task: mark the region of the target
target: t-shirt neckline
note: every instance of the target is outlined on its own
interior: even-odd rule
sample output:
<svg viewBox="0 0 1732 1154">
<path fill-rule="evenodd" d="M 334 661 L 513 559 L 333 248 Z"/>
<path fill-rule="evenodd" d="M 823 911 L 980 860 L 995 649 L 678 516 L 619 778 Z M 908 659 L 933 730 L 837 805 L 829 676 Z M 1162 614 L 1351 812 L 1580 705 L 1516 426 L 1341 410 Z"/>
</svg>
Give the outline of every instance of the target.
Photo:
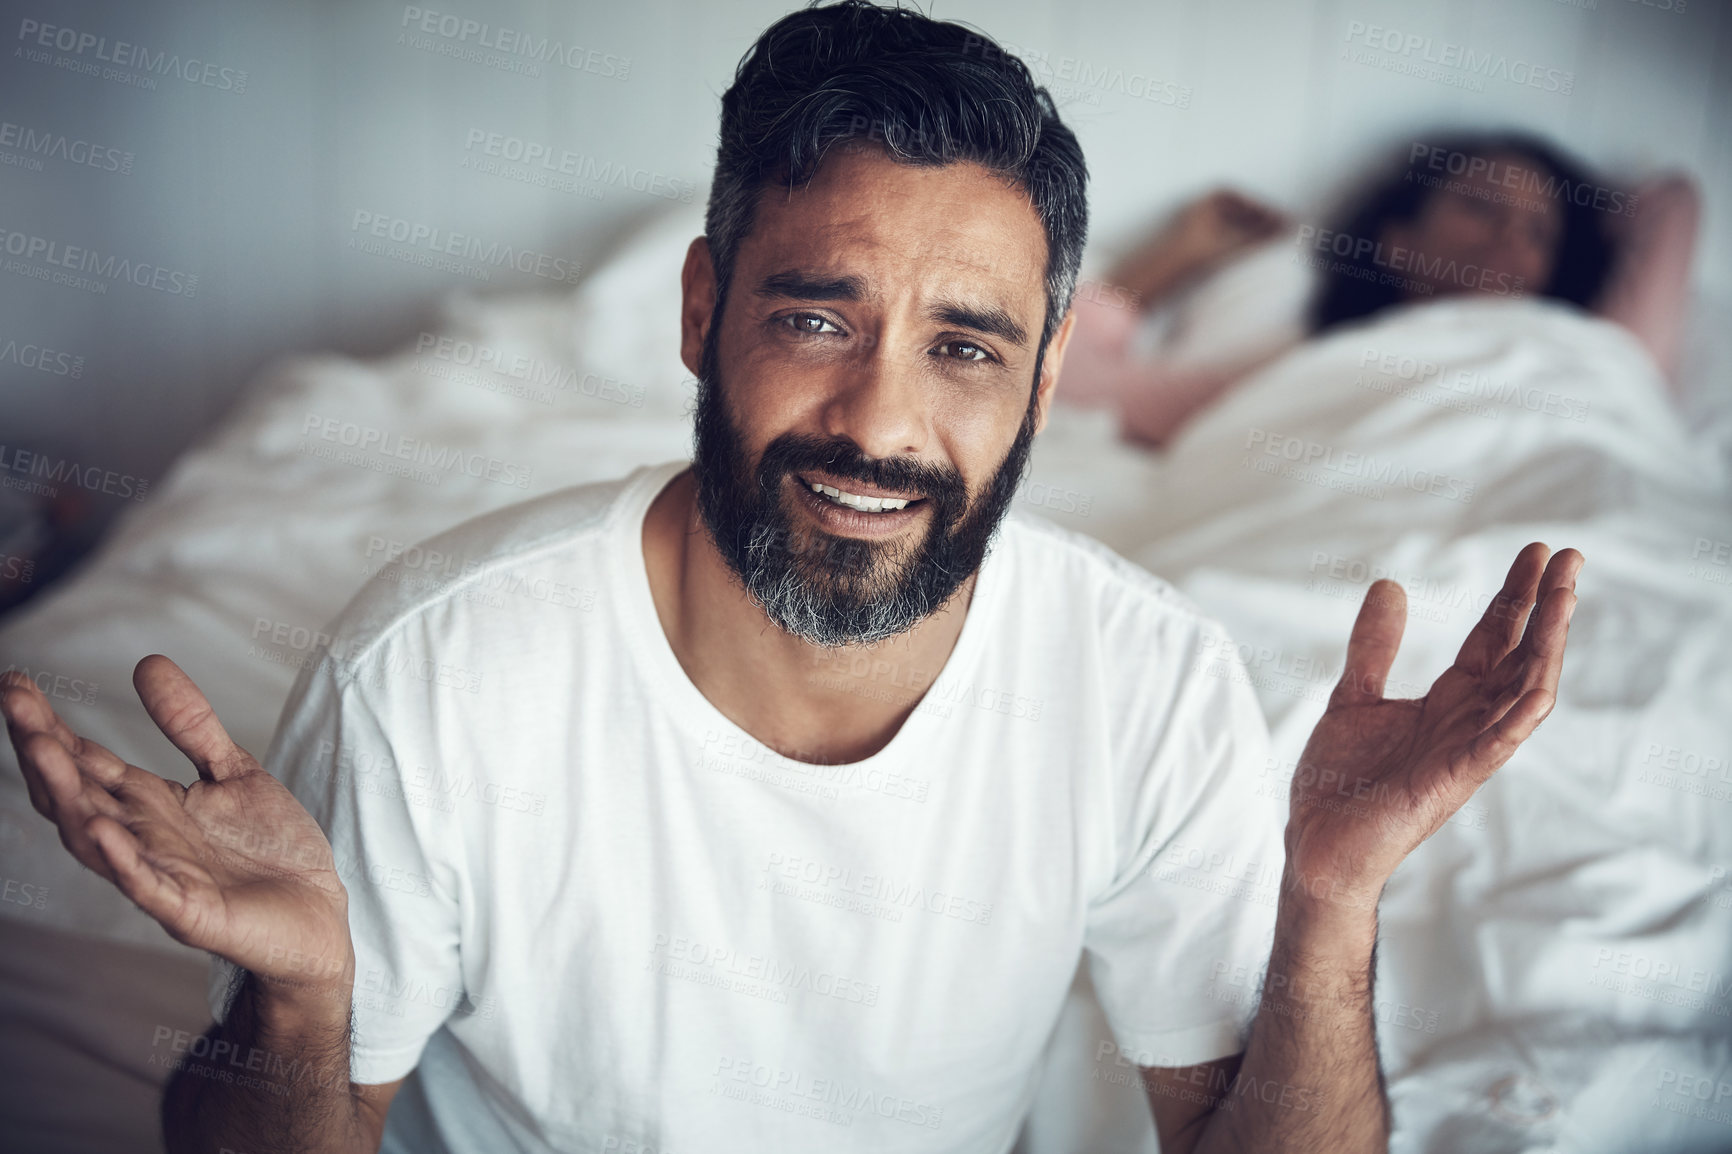
<svg viewBox="0 0 1732 1154">
<path fill-rule="evenodd" d="M 664 691 L 661 699 L 671 705 L 675 717 L 704 719 L 705 724 L 758 745 L 764 744 L 723 713 L 700 691 L 680 664 L 665 633 L 653 601 L 642 543 L 644 521 L 655 498 L 690 461 L 677 460 L 660 465 L 642 467 L 622 494 L 613 523 L 612 578 L 625 613 L 623 622 L 640 667 Z M 973 667 L 996 602 L 998 563 L 1006 524 L 1002 524 L 978 571 L 972 598 L 954 647 L 920 699 L 922 706 L 938 684 Z M 917 746 L 934 721 L 933 711 L 917 706 L 883 747 L 869 757 L 842 765 L 864 769 L 897 760 L 907 748 Z"/>
</svg>

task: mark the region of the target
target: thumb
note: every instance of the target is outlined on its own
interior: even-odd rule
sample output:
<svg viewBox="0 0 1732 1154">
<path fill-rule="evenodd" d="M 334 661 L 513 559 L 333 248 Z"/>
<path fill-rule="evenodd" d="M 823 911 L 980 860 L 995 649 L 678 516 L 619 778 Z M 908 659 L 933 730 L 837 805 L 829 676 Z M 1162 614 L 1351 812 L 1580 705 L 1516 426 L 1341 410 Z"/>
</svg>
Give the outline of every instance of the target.
<svg viewBox="0 0 1732 1154">
<path fill-rule="evenodd" d="M 135 688 L 149 716 L 165 736 L 192 761 L 202 779 L 208 782 L 217 782 L 236 776 L 250 767 L 251 758 L 233 742 L 220 723 L 208 701 L 191 679 L 166 656 L 155 654 L 143 658 L 135 668 L 133 678 Z"/>
<path fill-rule="evenodd" d="M 1405 591 L 1397 582 L 1381 579 L 1372 584 L 1366 593 L 1349 638 L 1342 676 L 1330 698 L 1330 705 L 1354 705 L 1382 700 L 1385 683 L 1402 639 L 1407 615 Z"/>
</svg>

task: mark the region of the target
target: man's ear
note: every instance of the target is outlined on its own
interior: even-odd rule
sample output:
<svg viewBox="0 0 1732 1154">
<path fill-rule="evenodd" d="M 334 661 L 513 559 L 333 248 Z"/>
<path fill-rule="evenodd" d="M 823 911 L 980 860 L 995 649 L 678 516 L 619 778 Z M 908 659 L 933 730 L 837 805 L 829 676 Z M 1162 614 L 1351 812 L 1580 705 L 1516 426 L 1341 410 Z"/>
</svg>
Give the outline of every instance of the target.
<svg viewBox="0 0 1732 1154">
<path fill-rule="evenodd" d="M 1036 396 L 1036 434 L 1044 429 L 1065 353 L 1075 322 L 1074 306 L 1067 314 L 1046 349 L 1040 371 L 1041 377 Z"/>
<path fill-rule="evenodd" d="M 682 299 L 681 312 L 681 359 L 694 378 L 699 375 L 703 349 L 714 311 L 717 284 L 713 262 L 706 237 L 701 236 L 694 239 L 688 248 L 681 276 Z"/>
</svg>

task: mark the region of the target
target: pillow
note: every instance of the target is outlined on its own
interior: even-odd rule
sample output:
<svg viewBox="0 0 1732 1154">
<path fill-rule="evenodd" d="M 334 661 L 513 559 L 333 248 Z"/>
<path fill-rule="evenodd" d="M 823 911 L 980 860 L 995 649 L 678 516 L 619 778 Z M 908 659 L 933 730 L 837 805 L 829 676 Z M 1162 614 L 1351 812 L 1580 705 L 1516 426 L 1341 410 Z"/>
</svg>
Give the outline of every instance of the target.
<svg viewBox="0 0 1732 1154">
<path fill-rule="evenodd" d="M 1153 354 L 1174 370 L 1229 370 L 1266 359 L 1306 337 L 1304 314 L 1315 285 L 1315 273 L 1302 259 L 1289 231 L 1239 255 L 1189 289 L 1172 305 L 1172 314 Z"/>
<path fill-rule="evenodd" d="M 681 417 L 695 395 L 694 382 L 680 359 L 680 276 L 689 242 L 704 233 L 702 205 L 692 208 L 679 208 L 657 217 L 628 238 L 584 280 L 572 295 L 574 361 L 594 372 L 642 387 L 642 417 Z"/>
<path fill-rule="evenodd" d="M 1671 174 L 1640 184 L 1635 194 L 1636 209 L 1632 218 L 1612 218 L 1615 252 L 1611 272 L 1593 311 L 1630 329 L 1650 352 L 1669 381 L 1677 387 L 1681 348 L 1691 289 L 1690 270 L 1701 213 L 1701 195 L 1693 180 L 1681 174 Z"/>
</svg>

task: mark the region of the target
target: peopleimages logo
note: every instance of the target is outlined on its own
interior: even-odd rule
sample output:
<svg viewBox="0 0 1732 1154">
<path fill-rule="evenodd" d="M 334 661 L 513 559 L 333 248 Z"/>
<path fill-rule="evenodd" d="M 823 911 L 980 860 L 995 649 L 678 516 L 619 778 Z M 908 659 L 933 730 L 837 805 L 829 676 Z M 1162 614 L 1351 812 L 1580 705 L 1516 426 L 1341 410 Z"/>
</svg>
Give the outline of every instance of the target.
<svg viewBox="0 0 1732 1154">
<path fill-rule="evenodd" d="M 520 66 L 531 75 L 539 75 L 538 64 L 556 64 L 572 70 L 623 81 L 629 78 L 631 59 L 523 31 L 417 7 L 405 6 L 400 24 L 406 38 L 418 32 L 422 38 L 399 40 L 411 46 L 481 63 L 505 62 Z M 447 43 L 436 46 L 424 37 L 436 37 Z M 480 49 L 498 55 L 492 58 Z"/>
<path fill-rule="evenodd" d="M 30 343 L 21 343 L 14 339 L 7 338 L 0 342 L 0 364 L 8 363 L 49 374 L 77 379 L 83 375 L 84 357 Z"/>
<path fill-rule="evenodd" d="M 697 189 L 695 182 L 671 177 L 642 168 L 634 168 L 546 143 L 472 127 L 465 136 L 465 151 L 520 166 L 532 173 L 539 170 L 549 175 L 569 177 L 596 187 L 616 186 L 659 198 L 688 204 L 693 203 Z M 511 171 L 505 168 L 499 175 L 511 175 Z"/>
<path fill-rule="evenodd" d="M 766 955 L 752 953 L 726 945 L 657 932 L 650 950 L 651 968 L 668 976 L 687 977 L 708 972 L 774 988 L 781 992 L 810 993 L 868 1007 L 876 1006 L 881 993 L 880 985 L 828 968 L 788 962 Z"/>
<path fill-rule="evenodd" d="M 1297 231 L 1295 243 L 1300 250 L 1295 259 L 1328 271 L 1350 273 L 1356 270 L 1371 275 L 1412 274 L 1419 279 L 1402 280 L 1399 286 L 1414 292 L 1430 294 L 1437 284 L 1452 284 L 1470 290 L 1498 295 L 1521 295 L 1525 287 L 1524 278 L 1473 264 L 1460 264 L 1452 258 L 1430 256 L 1419 250 L 1397 245 L 1386 245 L 1379 240 L 1306 224 Z M 1378 274 L 1364 267 L 1367 260 L 1378 269 L 1391 270 L 1384 274 Z M 1320 258 L 1309 257 L 1303 252 L 1307 247 L 1324 256 Z M 1328 256 L 1340 258 L 1338 262 L 1327 261 Z"/>
<path fill-rule="evenodd" d="M 1499 380 L 1469 368 L 1458 368 L 1444 374 L 1442 363 L 1369 347 L 1360 354 L 1360 368 L 1373 367 L 1376 374 L 1362 376 L 1356 381 L 1361 387 L 1450 407 L 1494 420 L 1499 413 L 1485 404 L 1474 407 L 1473 402 L 1482 400 L 1580 423 L 1587 421 L 1591 408 L 1588 402 L 1553 390 L 1543 390 L 1511 380 Z M 1411 382 L 1412 390 L 1405 390 L 1394 381 Z M 1448 393 L 1460 394 L 1458 405 L 1455 401 Z"/>
<path fill-rule="evenodd" d="M 855 1115 L 872 1115 L 930 1129 L 941 1128 L 944 1107 L 902 1097 L 893 1093 L 846 1080 L 821 1076 L 756 1062 L 751 1057 L 720 1057 L 713 1073 L 720 1094 L 791 1113 L 804 1114 L 807 1106 L 817 1104 L 837 1108 L 832 1114 L 813 1115 L 843 1125 L 851 1124 Z M 748 1087 L 760 1092 L 755 1096 L 748 1092 Z M 728 1081 L 741 1085 L 729 1088 Z"/>
<path fill-rule="evenodd" d="M 1431 183 L 1430 187 L 1443 187 L 1462 194 L 1499 203 L 1513 203 L 1519 207 L 1538 209 L 1548 202 L 1561 199 L 1579 207 L 1589 207 L 1615 215 L 1634 217 L 1638 198 L 1635 194 L 1601 185 L 1570 181 L 1548 170 L 1417 142 L 1410 147 L 1408 180 L 1424 181 L 1426 174 L 1416 172 L 1421 166 L 1440 176 L 1462 177 L 1470 181 L 1477 178 L 1517 194 L 1527 194 L 1532 200 L 1452 182 Z"/>
<path fill-rule="evenodd" d="M 7 263 L 6 270 L 87 289 L 92 287 L 105 293 L 106 285 L 89 277 L 98 277 L 110 282 L 122 281 L 141 287 L 189 298 L 196 295 L 198 276 L 192 273 L 117 256 L 111 253 L 106 256 L 93 249 L 0 226 L 0 253 L 20 259 Z M 59 269 L 71 270 L 71 273 L 58 273 Z M 33 271 L 30 262 L 38 262 Z"/>
<path fill-rule="evenodd" d="M 1461 44 L 1356 20 L 1347 23 L 1346 42 L 1383 53 L 1395 60 L 1373 58 L 1356 60 L 1391 71 L 1403 72 L 1460 86 L 1462 80 L 1472 80 L 1474 90 L 1483 90 L 1484 80 L 1498 80 L 1568 96 L 1573 92 L 1574 72 L 1547 67 L 1499 53 L 1481 52 Z"/>
<path fill-rule="evenodd" d="M 1310 479 L 1307 473 L 1324 472 L 1369 485 L 1380 500 L 1384 485 L 1469 503 L 1474 495 L 1475 485 L 1466 479 L 1357 451 L 1343 450 L 1303 438 L 1251 427 L 1244 446 L 1254 471 L 1275 473 L 1300 479 Z M 1260 468 L 1259 456 L 1266 458 L 1274 465 L 1287 464 L 1291 469 Z"/>
<path fill-rule="evenodd" d="M 55 132 L 43 131 L 9 121 L 0 121 L 0 149 L 18 150 L 21 155 L 17 159 L 34 161 L 33 168 L 39 170 L 41 159 L 59 160 L 72 164 L 125 175 L 131 173 L 134 160 L 132 152 Z"/>
<path fill-rule="evenodd" d="M 101 62 L 156 77 L 174 77 L 194 85 L 214 88 L 239 94 L 245 92 L 248 76 L 246 71 L 161 51 L 154 52 L 142 45 L 109 38 L 69 27 L 43 23 L 25 17 L 20 23 L 17 39 L 23 44 L 19 52 L 30 50 L 32 60 L 47 54 L 38 50 L 50 49 L 92 62 Z M 123 78 L 111 75 L 112 69 L 100 69 L 96 63 L 86 63 L 75 70 L 112 79 Z"/>
<path fill-rule="evenodd" d="M 78 704 L 95 704 L 98 687 L 96 682 L 82 678 L 43 669 L 32 669 L 12 663 L 0 672 L 17 672 L 26 677 L 45 696 Z"/>
<path fill-rule="evenodd" d="M 403 218 L 356 209 L 352 216 L 350 246 L 362 251 L 391 253 L 368 241 L 370 237 L 404 246 L 407 256 L 424 258 L 408 262 L 437 264 L 443 257 L 476 262 L 474 269 L 485 279 L 489 274 L 481 265 L 510 268 L 550 280 L 563 282 L 575 279 L 581 270 L 581 262 L 534 250 L 485 241 L 478 237 Z"/>
<path fill-rule="evenodd" d="M 531 484 L 532 467 L 366 425 L 311 413 L 303 420 L 301 453 L 409 476 L 419 480 L 430 478 L 435 485 L 446 475 L 454 473 L 525 489 Z M 320 451 L 309 443 L 313 437 L 354 451 L 348 455 Z M 404 461 L 404 470 L 379 468 L 379 464 L 392 465 Z"/>
<path fill-rule="evenodd" d="M 70 484 L 89 492 L 129 499 L 143 500 L 149 488 L 148 480 L 95 465 L 85 466 L 64 458 L 53 458 L 38 452 L 0 444 L 0 486 L 49 497 L 58 495 L 58 484 Z"/>
<path fill-rule="evenodd" d="M 1161 78 L 1155 73 L 1102 64 L 1067 55 L 1052 57 L 1049 53 L 1001 41 L 995 42 L 973 34 L 965 38 L 963 55 L 978 53 L 984 58 L 1009 56 L 1017 58 L 1029 69 L 1037 83 L 1049 86 L 1057 99 L 1077 99 L 1090 104 L 1100 104 L 1099 93 L 1110 92 L 1134 99 L 1189 109 L 1194 91 L 1185 85 Z"/>
</svg>

